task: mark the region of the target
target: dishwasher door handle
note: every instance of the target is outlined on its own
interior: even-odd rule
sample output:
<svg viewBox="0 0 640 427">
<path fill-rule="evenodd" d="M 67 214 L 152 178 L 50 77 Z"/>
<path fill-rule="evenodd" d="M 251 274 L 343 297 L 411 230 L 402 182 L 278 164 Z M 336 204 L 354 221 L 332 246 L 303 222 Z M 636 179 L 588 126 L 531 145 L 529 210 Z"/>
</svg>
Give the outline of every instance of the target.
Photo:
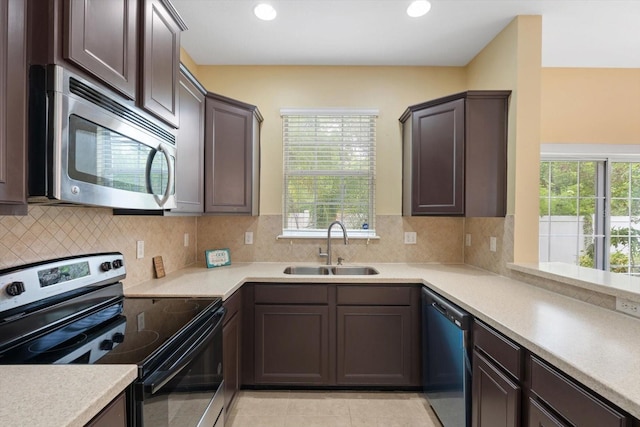
<svg viewBox="0 0 640 427">
<path fill-rule="evenodd" d="M 446 309 L 441 305 L 435 301 L 432 301 L 431 306 L 439 312 L 446 317 L 448 317 Z"/>
</svg>

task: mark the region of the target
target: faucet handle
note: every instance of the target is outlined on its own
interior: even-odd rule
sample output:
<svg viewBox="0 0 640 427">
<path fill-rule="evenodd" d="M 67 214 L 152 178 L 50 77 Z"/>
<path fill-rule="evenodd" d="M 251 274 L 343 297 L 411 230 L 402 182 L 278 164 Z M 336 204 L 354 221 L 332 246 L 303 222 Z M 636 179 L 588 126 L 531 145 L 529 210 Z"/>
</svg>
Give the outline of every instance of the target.
<svg viewBox="0 0 640 427">
<path fill-rule="evenodd" d="M 340 257 L 338 257 L 337 261 L 337 265 L 343 265 L 344 258 Z"/>
</svg>

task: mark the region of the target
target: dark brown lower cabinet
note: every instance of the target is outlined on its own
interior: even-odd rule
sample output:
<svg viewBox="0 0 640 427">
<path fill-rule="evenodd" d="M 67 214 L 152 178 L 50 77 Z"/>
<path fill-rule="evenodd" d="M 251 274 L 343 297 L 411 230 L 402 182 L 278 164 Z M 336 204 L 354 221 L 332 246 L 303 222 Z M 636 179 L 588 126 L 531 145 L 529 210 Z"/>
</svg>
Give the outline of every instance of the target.
<svg viewBox="0 0 640 427">
<path fill-rule="evenodd" d="M 529 352 L 518 344 L 476 318 L 473 331 L 474 342 L 472 393 L 472 427 L 502 427 L 523 425 L 530 427 L 632 427 L 634 421 L 632 417 L 535 355 Z"/>
<path fill-rule="evenodd" d="M 242 319 L 242 298 L 241 291 L 237 291 L 228 299 L 223 304 L 227 311 L 223 326 L 223 367 L 224 389 L 225 396 L 224 403 L 225 411 L 229 414 L 241 384 L 241 341 Z"/>
<path fill-rule="evenodd" d="M 409 384 L 411 379 L 411 311 L 409 306 L 338 306 L 337 311 L 337 376 L 336 380 L 338 385 L 394 385 L 403 386 Z"/>
<path fill-rule="evenodd" d="M 127 427 L 126 398 L 125 400 L 126 393 L 123 392 L 117 397 L 99 413 L 85 426 L 88 427 Z"/>
<path fill-rule="evenodd" d="M 534 400 L 530 398 L 529 405 L 529 427 L 570 427 L 559 420 L 553 415 L 550 413 Z"/>
<path fill-rule="evenodd" d="M 517 427 L 521 425 L 520 418 L 521 387 L 509 378 L 478 352 L 474 350 L 473 357 L 473 368 L 472 389 L 473 399 L 472 426 L 477 427 Z"/>
<path fill-rule="evenodd" d="M 274 385 L 327 385 L 331 383 L 329 364 L 330 359 L 329 346 L 329 309 L 327 305 L 255 305 L 255 383 Z"/>
<path fill-rule="evenodd" d="M 548 408 L 550 412 L 557 414 L 557 418 L 566 420 L 568 425 L 573 425 L 583 427 L 632 427 L 632 419 L 617 408 L 591 393 L 584 388 L 537 357 L 530 356 L 530 380 L 533 397 L 539 405 Z M 563 424 L 549 424 L 553 425 L 565 425 Z"/>
</svg>

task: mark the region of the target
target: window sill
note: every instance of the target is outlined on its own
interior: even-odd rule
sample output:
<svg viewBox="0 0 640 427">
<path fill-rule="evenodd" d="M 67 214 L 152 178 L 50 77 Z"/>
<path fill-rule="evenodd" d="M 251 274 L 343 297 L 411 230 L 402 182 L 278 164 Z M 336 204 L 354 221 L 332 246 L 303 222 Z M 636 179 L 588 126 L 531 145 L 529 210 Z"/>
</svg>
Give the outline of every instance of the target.
<svg viewBox="0 0 640 427">
<path fill-rule="evenodd" d="M 298 239 L 323 240 L 327 240 L 327 235 L 326 231 L 321 233 L 293 234 L 281 234 L 276 237 L 277 240 Z M 348 239 L 353 240 L 381 240 L 380 236 L 375 234 L 353 233 L 348 233 Z M 343 238 L 342 233 L 332 232 L 331 238 L 334 239 Z"/>
</svg>

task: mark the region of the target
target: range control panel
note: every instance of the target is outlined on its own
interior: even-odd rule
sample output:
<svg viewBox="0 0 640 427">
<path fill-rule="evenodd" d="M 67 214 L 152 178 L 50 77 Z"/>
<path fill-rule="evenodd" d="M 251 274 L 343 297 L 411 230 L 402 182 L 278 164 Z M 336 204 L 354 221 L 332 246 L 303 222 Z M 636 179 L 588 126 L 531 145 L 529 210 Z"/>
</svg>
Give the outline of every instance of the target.
<svg viewBox="0 0 640 427">
<path fill-rule="evenodd" d="M 0 270 L 0 313 L 10 310 L 48 298 L 85 287 L 95 287 L 118 282 L 126 277 L 123 254 L 116 252 L 76 256 L 41 262 Z"/>
</svg>

